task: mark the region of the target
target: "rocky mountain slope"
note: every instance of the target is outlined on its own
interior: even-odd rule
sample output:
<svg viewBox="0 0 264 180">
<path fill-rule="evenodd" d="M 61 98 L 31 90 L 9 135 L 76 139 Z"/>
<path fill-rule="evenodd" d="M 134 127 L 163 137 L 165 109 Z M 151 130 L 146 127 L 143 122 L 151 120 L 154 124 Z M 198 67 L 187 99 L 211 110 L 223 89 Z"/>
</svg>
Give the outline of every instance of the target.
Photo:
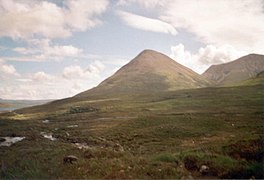
<svg viewBox="0 0 264 180">
<path fill-rule="evenodd" d="M 217 65 L 213 65 L 205 71 L 202 75 L 202 76 L 218 85 L 223 86 L 228 86 L 233 85 L 248 79 L 256 77 L 260 72 L 264 71 L 264 55 L 251 54 L 250 55 L 244 56 L 234 61 L 228 63 Z"/>
</svg>

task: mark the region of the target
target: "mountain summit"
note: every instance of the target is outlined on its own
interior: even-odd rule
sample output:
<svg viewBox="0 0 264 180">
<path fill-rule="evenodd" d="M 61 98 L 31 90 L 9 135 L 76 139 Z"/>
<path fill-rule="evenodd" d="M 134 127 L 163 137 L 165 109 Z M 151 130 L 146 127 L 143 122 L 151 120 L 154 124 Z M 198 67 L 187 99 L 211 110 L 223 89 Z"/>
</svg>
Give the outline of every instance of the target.
<svg viewBox="0 0 264 180">
<path fill-rule="evenodd" d="M 153 92 L 171 90 L 186 89 L 204 87 L 208 85 L 208 82 L 201 76 L 190 69 L 178 63 L 167 56 L 161 53 L 151 50 L 144 50 L 132 60 L 121 68 L 112 76 L 108 78 L 101 83 L 96 87 L 92 89 L 79 94 L 78 96 L 85 96 L 90 94 L 121 93 L 128 93 Z"/>
</svg>

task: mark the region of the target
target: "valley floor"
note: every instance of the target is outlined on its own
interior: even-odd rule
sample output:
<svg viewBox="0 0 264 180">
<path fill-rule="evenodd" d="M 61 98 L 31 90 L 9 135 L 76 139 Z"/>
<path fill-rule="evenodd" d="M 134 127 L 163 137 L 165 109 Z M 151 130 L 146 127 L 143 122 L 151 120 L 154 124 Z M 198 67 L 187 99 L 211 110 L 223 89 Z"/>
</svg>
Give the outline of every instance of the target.
<svg viewBox="0 0 264 180">
<path fill-rule="evenodd" d="M 74 100 L 60 101 L 43 106 L 21 110 L 10 113 L 0 115 L 0 137 L 25 137 L 24 139 L 8 147 L 2 146 L 0 141 L 0 179 L 33 178 L 61 178 L 66 179 L 89 178 L 124 179 L 145 178 L 149 179 L 158 178 L 232 178 L 264 178 L 263 171 L 264 142 L 263 138 L 264 126 L 264 85 L 252 86 L 196 89 L 166 92 L 160 94 L 140 95 L 132 97 L 123 97 L 100 100 L 93 99 L 85 100 Z M 69 155 L 75 156 L 78 160 L 71 163 L 63 161 Z"/>
</svg>

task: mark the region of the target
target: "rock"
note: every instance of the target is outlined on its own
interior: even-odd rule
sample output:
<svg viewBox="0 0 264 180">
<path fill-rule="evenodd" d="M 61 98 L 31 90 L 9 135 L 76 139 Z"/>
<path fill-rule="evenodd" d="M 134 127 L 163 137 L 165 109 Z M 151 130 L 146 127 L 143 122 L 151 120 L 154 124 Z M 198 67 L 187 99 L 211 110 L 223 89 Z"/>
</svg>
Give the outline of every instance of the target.
<svg viewBox="0 0 264 180">
<path fill-rule="evenodd" d="M 11 146 L 13 144 L 23 140 L 24 139 L 26 138 L 24 137 L 3 137 L 1 138 L 6 140 L 1 142 L 0 141 L 0 146 Z"/>
<path fill-rule="evenodd" d="M 77 146 L 78 149 L 90 149 L 92 148 L 88 145 L 86 144 L 88 143 L 75 143 L 74 142 L 75 146 Z"/>
<path fill-rule="evenodd" d="M 118 143 L 115 143 L 114 147 L 113 147 L 115 151 L 124 152 L 124 148 Z"/>
<path fill-rule="evenodd" d="M 52 133 L 48 133 L 43 132 L 39 133 L 45 138 L 51 140 L 51 141 L 55 141 L 56 139 L 57 138 L 53 137 Z"/>
<path fill-rule="evenodd" d="M 104 142 L 106 141 L 106 139 L 102 137 L 98 137 L 98 139 Z"/>
<path fill-rule="evenodd" d="M 64 163 L 68 163 L 73 164 L 73 162 L 78 160 L 79 159 L 75 156 L 73 155 L 69 155 L 63 158 Z"/>
<path fill-rule="evenodd" d="M 204 175 L 208 173 L 209 173 L 209 167 L 205 165 L 202 165 L 200 168 L 199 172 Z"/>
<path fill-rule="evenodd" d="M 41 122 L 43 123 L 49 123 L 51 121 L 47 119 L 46 119 Z"/>
<path fill-rule="evenodd" d="M 0 138 L 0 142 L 2 142 L 6 141 L 5 138 Z"/>
<path fill-rule="evenodd" d="M 79 126 L 77 125 L 68 125 L 67 128 L 77 128 Z"/>
<path fill-rule="evenodd" d="M 118 171 L 121 173 L 125 173 L 125 170 L 121 169 L 123 170 Z"/>
</svg>

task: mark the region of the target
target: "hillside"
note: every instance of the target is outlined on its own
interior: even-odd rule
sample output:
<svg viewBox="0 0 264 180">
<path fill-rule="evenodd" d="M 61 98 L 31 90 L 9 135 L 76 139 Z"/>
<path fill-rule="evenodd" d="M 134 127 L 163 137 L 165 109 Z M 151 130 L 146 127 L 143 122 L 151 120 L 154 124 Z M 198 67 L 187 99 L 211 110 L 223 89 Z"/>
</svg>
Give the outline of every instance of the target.
<svg viewBox="0 0 264 180">
<path fill-rule="evenodd" d="M 227 86 L 234 85 L 245 80 L 256 77 L 260 72 L 264 71 L 264 55 L 251 54 L 250 55 L 244 56 L 234 61 L 228 63 L 217 65 L 213 65 L 206 70 L 202 75 L 204 77 L 220 86 Z"/>
<path fill-rule="evenodd" d="M 36 113 L 28 114 L 20 110 L 15 112 L 0 116 L 0 137 L 10 137 L 14 136 L 25 137 L 25 139 L 9 147 L 0 146 L 0 164 L 3 168 L 0 174 L 0 179 L 156 179 L 245 179 L 249 179 L 253 177 L 257 179 L 263 179 L 263 134 L 264 130 L 263 123 L 263 101 L 264 95 L 263 86 L 242 86 L 238 87 L 225 87 L 205 88 L 160 92 L 154 94 L 135 96 L 129 99 L 95 100 L 84 98 L 79 102 L 73 102 L 66 104 L 65 100 L 43 106 Z M 70 155 L 76 156 L 78 160 L 72 163 L 64 163 L 64 158 Z M 64 111 L 57 110 L 59 103 L 64 106 L 60 109 L 69 108 Z M 210 168 L 206 171 L 199 171 L 203 165 Z M 33 156 L 28 156 L 29 152 Z"/>
<path fill-rule="evenodd" d="M 181 65 L 173 60 L 167 56 L 158 52 L 151 50 L 144 50 L 130 62 L 117 71 L 115 74 L 104 81 L 96 87 L 92 89 L 82 93 L 76 96 L 85 96 L 93 94 L 100 94 L 133 93 L 141 93 L 163 91 L 169 90 L 188 89 L 204 87 L 209 84 L 203 77 L 191 70 Z"/>
<path fill-rule="evenodd" d="M 238 84 L 235 85 L 241 86 L 239 85 L 243 86 L 247 86 L 260 85 L 264 85 L 264 71 L 260 72 L 260 73 L 256 75 L 256 77 L 251 78 L 238 83 Z"/>
</svg>

